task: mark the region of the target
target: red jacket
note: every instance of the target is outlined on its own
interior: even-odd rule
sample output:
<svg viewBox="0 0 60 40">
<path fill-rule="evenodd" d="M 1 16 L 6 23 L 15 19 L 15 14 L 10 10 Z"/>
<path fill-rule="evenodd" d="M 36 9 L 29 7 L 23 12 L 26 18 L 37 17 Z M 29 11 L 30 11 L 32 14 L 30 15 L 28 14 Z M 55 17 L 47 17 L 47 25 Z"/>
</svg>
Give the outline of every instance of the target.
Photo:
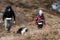
<svg viewBox="0 0 60 40">
<path fill-rule="evenodd" d="M 37 15 L 35 18 L 35 25 L 37 21 L 38 22 L 41 22 L 39 21 L 44 20 L 44 25 L 46 25 L 44 16 L 43 15 L 39 16 L 41 15 Z"/>
</svg>

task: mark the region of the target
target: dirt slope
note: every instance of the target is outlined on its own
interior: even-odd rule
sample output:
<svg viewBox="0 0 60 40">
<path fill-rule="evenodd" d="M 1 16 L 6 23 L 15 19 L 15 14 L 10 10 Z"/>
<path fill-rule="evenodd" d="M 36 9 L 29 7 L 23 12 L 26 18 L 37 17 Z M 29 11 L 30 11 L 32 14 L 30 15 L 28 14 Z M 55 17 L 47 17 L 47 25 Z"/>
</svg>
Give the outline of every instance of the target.
<svg viewBox="0 0 60 40">
<path fill-rule="evenodd" d="M 60 18 L 54 15 L 50 14 L 49 15 L 49 11 L 48 14 L 46 11 L 45 14 L 44 14 L 46 19 L 46 23 L 47 23 L 45 28 L 41 29 L 43 30 L 38 30 L 36 26 L 32 24 L 35 22 L 31 22 L 27 24 L 23 24 L 20 26 L 17 25 L 13 27 L 12 26 L 11 33 L 1 32 L 0 34 L 2 37 L 0 39 L 1 40 L 6 40 L 4 39 L 9 40 L 60 40 L 60 31 L 59 33 L 60 27 L 60 19 L 59 21 Z M 23 35 L 17 34 L 15 33 L 16 31 L 17 30 L 21 27 L 27 27 L 29 29 L 29 33 L 28 31 L 27 33 Z M 1 29 L 1 31 L 2 31 L 2 30 Z M 4 36 L 2 36 L 2 35 L 3 35 Z M 23 38 L 22 39 L 22 37 L 23 37 Z"/>
<path fill-rule="evenodd" d="M 35 16 L 35 12 L 36 12 L 36 10 L 40 9 L 40 7 L 38 7 L 36 8 L 36 5 L 33 5 L 33 7 L 32 7 L 33 1 L 31 5 L 31 0 L 30 1 L 26 1 L 26 0 L 19 1 L 19 2 L 16 0 L 11 2 L 11 0 L 7 2 L 7 0 L 4 0 L 4 1 L 0 0 L 1 2 L 0 4 L 1 6 L 0 6 L 0 14 L 2 15 L 0 16 L 0 22 L 2 18 L 2 17 L 4 10 L 5 9 L 6 5 L 9 5 L 6 3 L 13 4 L 12 7 L 16 15 L 16 24 L 12 26 L 11 30 L 10 30 L 11 32 L 10 33 L 7 33 L 5 32 L 4 26 L 2 22 L 0 23 L 0 40 L 60 40 L 60 31 L 59 30 L 60 30 L 60 17 L 55 14 L 55 15 L 51 13 L 51 11 L 49 11 L 45 9 L 44 13 L 45 12 L 44 15 L 46 19 L 46 27 L 44 27 L 42 30 L 39 30 L 37 29 L 36 25 L 34 25 L 34 21 L 33 21 Z M 26 33 L 24 35 L 21 35 L 21 34 L 16 34 L 16 32 L 20 27 L 27 27 L 30 30 Z M 25 4 L 26 4 L 26 2 L 28 2 L 30 5 L 27 8 Z M 40 1 L 37 2 L 37 4 L 41 5 L 38 2 Z M 20 6 L 19 6 L 19 3 L 20 3 Z M 16 4 L 17 1 L 18 3 Z M 23 5 L 25 5 L 24 7 Z M 32 7 L 32 9 L 30 9 Z M 35 7 L 35 10 L 34 7 Z M 55 13 L 55 12 L 52 12 Z M 4 4 L 2 5 L 2 4 Z M 23 4 L 24 3 L 24 4 Z M 38 5 L 37 5 L 38 6 Z"/>
</svg>

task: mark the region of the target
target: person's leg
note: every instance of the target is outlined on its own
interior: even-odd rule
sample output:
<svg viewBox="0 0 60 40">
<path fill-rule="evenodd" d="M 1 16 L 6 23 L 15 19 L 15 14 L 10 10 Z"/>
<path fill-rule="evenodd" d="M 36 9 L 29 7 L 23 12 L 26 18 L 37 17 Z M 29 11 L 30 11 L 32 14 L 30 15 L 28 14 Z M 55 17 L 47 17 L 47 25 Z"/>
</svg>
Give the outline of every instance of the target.
<svg viewBox="0 0 60 40">
<path fill-rule="evenodd" d="M 43 28 L 43 21 L 42 24 L 39 25 L 38 23 L 38 29 L 39 29 Z"/>
<path fill-rule="evenodd" d="M 5 29 L 7 32 L 8 28 L 7 30 L 7 23 L 8 25 L 7 20 L 6 18 L 5 21 Z"/>
<path fill-rule="evenodd" d="M 8 31 L 10 31 L 12 24 L 12 20 L 8 20 Z"/>
</svg>

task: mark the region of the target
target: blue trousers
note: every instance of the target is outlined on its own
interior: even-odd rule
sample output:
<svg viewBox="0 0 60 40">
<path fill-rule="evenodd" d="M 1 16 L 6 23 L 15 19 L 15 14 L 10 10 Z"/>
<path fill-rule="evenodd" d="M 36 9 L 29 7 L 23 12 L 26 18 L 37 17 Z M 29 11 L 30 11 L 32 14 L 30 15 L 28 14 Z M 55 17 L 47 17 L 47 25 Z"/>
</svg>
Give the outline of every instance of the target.
<svg viewBox="0 0 60 40">
<path fill-rule="evenodd" d="M 10 29 L 12 25 L 12 18 L 5 18 L 5 29 L 6 31 L 10 31 Z"/>
</svg>

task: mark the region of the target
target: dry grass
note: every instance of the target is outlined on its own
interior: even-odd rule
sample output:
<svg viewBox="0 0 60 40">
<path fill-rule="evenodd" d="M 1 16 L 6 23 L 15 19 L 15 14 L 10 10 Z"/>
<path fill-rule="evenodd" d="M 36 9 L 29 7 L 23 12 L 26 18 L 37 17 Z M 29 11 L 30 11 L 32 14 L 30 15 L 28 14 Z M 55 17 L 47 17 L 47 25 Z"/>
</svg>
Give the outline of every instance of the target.
<svg viewBox="0 0 60 40">
<path fill-rule="evenodd" d="M 6 33 L 3 25 L 3 23 L 0 23 L 0 40 L 60 40 L 60 18 L 56 16 L 56 14 L 55 15 L 49 14 L 52 13 L 49 11 L 48 13 L 46 9 L 44 15 L 46 20 L 46 27 L 43 28 L 43 29 L 37 29 L 37 26 L 36 25 L 34 25 L 34 21 L 33 21 L 35 16 L 35 13 L 37 9 L 35 9 L 33 8 L 33 9 L 30 9 L 29 8 L 27 9 L 27 8 L 22 8 L 23 7 L 15 6 L 15 4 L 12 7 L 16 15 L 16 24 L 12 26 L 11 30 L 10 30 L 10 33 Z M 17 29 L 18 30 L 20 27 L 27 27 L 29 29 L 27 33 L 24 34 L 24 35 L 21 35 L 21 34 L 16 34 Z M 6 5 L 8 5 L 2 2 L 1 4 L 1 9 L 0 10 L 1 12 L 4 12 L 4 8 Z M 0 19 L 2 19 L 2 14 Z M 22 2 L 25 0 L 22 0 Z M 5 6 L 3 6 L 5 4 Z M 14 1 L 11 1 L 14 2 Z M 15 0 L 16 1 L 16 0 Z M 3 4 L 3 5 L 2 4 Z M 55 12 L 54 12 L 55 13 Z"/>
</svg>

